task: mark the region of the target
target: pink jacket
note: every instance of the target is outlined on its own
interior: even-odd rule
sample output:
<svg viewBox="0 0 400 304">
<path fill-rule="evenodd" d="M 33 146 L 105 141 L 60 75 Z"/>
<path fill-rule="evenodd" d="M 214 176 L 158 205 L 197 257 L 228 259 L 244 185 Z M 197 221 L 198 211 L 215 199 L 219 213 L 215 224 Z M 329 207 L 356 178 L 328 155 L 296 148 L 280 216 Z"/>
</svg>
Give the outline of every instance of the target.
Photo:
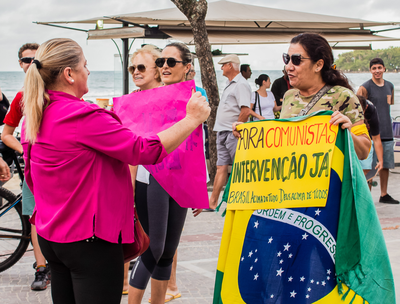
<svg viewBox="0 0 400 304">
<path fill-rule="evenodd" d="M 45 110 L 36 143 L 30 149 L 30 164 L 26 162 L 25 174 L 28 185 L 35 197 L 36 209 L 33 218 L 39 235 L 50 241 L 64 243 L 84 240 L 94 235 L 109 242 L 118 243 L 120 234 L 123 243 L 134 242 L 134 204 L 132 184 L 128 165 L 153 164 L 160 162 L 167 154 L 158 137 L 141 138 L 122 125 L 119 119 L 115 114 L 62 92 L 48 91 L 52 102 Z M 25 159 L 28 159 L 28 142 L 23 143 Z"/>
</svg>

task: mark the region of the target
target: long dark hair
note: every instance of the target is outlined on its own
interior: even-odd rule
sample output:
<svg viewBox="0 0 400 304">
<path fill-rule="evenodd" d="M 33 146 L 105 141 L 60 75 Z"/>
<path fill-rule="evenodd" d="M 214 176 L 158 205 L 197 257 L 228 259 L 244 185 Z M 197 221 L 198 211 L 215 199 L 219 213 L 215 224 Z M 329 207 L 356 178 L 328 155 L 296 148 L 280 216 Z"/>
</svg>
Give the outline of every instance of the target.
<svg viewBox="0 0 400 304">
<path fill-rule="evenodd" d="M 169 44 L 164 48 L 171 47 L 175 47 L 179 51 L 184 65 L 188 65 L 187 64 L 192 62 L 192 55 L 189 49 L 185 44 L 176 42 L 174 42 Z"/>
<path fill-rule="evenodd" d="M 313 61 L 316 62 L 321 59 L 325 62 L 324 63 L 321 73 L 322 79 L 326 84 L 334 86 L 342 86 L 354 91 L 347 78 L 342 72 L 332 67 L 334 61 L 333 57 L 332 50 L 327 40 L 318 34 L 314 33 L 303 33 L 296 36 L 291 40 L 291 44 L 295 44 L 297 43 L 301 45 L 307 53 L 309 58 Z"/>
</svg>

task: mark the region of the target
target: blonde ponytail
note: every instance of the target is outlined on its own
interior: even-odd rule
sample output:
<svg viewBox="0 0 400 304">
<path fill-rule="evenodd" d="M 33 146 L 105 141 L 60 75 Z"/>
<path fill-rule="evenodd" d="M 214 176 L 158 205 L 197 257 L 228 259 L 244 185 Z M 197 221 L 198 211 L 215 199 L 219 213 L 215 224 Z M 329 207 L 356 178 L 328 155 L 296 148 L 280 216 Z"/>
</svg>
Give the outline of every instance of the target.
<svg viewBox="0 0 400 304">
<path fill-rule="evenodd" d="M 37 51 L 35 57 L 34 61 L 27 71 L 25 79 L 23 99 L 23 109 L 25 117 L 25 139 L 31 143 L 35 143 L 40 127 L 45 107 L 50 103 L 50 99 L 46 91 L 51 86 L 55 84 L 60 80 L 59 77 L 67 66 L 73 69 L 77 67 L 83 55 L 82 50 L 76 42 L 70 39 L 57 38 L 49 40 L 42 44 Z"/>
<path fill-rule="evenodd" d="M 25 117 L 25 137 L 30 143 L 34 143 L 36 139 L 42 119 L 44 107 L 45 91 L 45 84 L 37 68 L 36 64 L 32 64 L 28 70 L 25 80 L 24 86 L 23 103 L 23 108 Z"/>
</svg>

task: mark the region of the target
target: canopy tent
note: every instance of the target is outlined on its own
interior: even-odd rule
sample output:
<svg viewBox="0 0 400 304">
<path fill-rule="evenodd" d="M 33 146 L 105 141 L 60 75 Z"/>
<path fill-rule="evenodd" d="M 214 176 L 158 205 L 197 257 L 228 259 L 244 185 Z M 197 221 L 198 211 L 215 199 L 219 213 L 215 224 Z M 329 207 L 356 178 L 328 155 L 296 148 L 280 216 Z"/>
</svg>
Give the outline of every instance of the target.
<svg viewBox="0 0 400 304">
<path fill-rule="evenodd" d="M 370 27 L 395 25 L 395 22 L 377 22 L 358 19 L 292 11 L 238 3 L 223 0 L 208 3 L 208 10 L 206 18 L 206 22 L 211 44 L 219 44 L 288 43 L 295 34 L 306 31 L 313 31 L 327 36 L 328 41 L 334 43 L 342 42 L 396 40 L 389 37 L 377 36 L 375 31 L 364 28 Z M 131 33 L 129 38 L 166 38 L 171 37 L 189 44 L 193 44 L 193 37 L 190 24 L 186 17 L 177 7 L 164 9 L 142 12 L 99 17 L 82 20 L 69 21 L 37 22 L 39 24 L 50 25 L 75 23 L 90 24 L 97 24 L 100 19 L 103 24 L 119 24 L 123 23 L 146 29 L 142 32 Z M 97 32 L 106 31 L 103 29 L 88 30 L 88 39 L 100 39 L 92 37 L 91 32 Z M 117 30 L 113 38 L 120 38 Z M 121 32 L 129 30 L 120 28 Z"/>
<path fill-rule="evenodd" d="M 400 40 L 399 39 L 377 35 L 379 32 L 398 29 L 394 27 L 382 30 L 372 30 L 367 28 L 382 26 L 392 26 L 398 24 L 393 22 L 376 22 L 353 18 L 348 18 L 284 10 L 238 3 L 223 0 L 208 3 L 206 22 L 210 44 L 268 44 L 289 43 L 292 37 L 299 33 L 307 31 L 317 32 L 324 36 L 335 48 L 339 48 L 337 44 L 344 42 L 363 42 Z M 128 38 L 148 38 L 163 39 L 172 38 L 188 44 L 194 44 L 193 36 L 190 24 L 186 17 L 177 7 L 167 9 L 163 9 L 144 12 L 98 17 L 82 20 L 69 21 L 35 22 L 41 24 L 88 32 L 88 39 L 100 39 L 121 38 L 123 42 L 123 69 L 127 71 L 128 43 Z M 72 23 L 91 24 L 96 25 L 96 29 L 92 30 L 79 29 L 60 25 Z M 104 24 L 120 24 L 124 27 L 103 29 Z M 124 76 L 124 93 L 127 93 L 128 77 L 127 72 Z"/>
</svg>

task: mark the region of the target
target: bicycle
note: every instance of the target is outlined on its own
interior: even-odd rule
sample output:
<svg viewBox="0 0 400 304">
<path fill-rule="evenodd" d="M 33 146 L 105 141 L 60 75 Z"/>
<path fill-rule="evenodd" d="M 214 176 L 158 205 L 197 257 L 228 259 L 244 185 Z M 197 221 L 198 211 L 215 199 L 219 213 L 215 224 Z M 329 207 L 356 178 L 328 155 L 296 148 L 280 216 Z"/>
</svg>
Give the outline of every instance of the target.
<svg viewBox="0 0 400 304">
<path fill-rule="evenodd" d="M 31 239 L 31 226 L 29 220 L 29 216 L 22 215 L 22 193 L 16 195 L 4 187 L 0 187 L 0 198 L 2 202 L 0 205 L 0 273 L 11 267 L 20 260 L 26 251 Z M 24 179 L 24 175 L 18 158 L 16 152 L 0 141 L 0 152 L 7 163 L 10 167 L 14 162 L 14 164 L 22 183 Z"/>
</svg>

